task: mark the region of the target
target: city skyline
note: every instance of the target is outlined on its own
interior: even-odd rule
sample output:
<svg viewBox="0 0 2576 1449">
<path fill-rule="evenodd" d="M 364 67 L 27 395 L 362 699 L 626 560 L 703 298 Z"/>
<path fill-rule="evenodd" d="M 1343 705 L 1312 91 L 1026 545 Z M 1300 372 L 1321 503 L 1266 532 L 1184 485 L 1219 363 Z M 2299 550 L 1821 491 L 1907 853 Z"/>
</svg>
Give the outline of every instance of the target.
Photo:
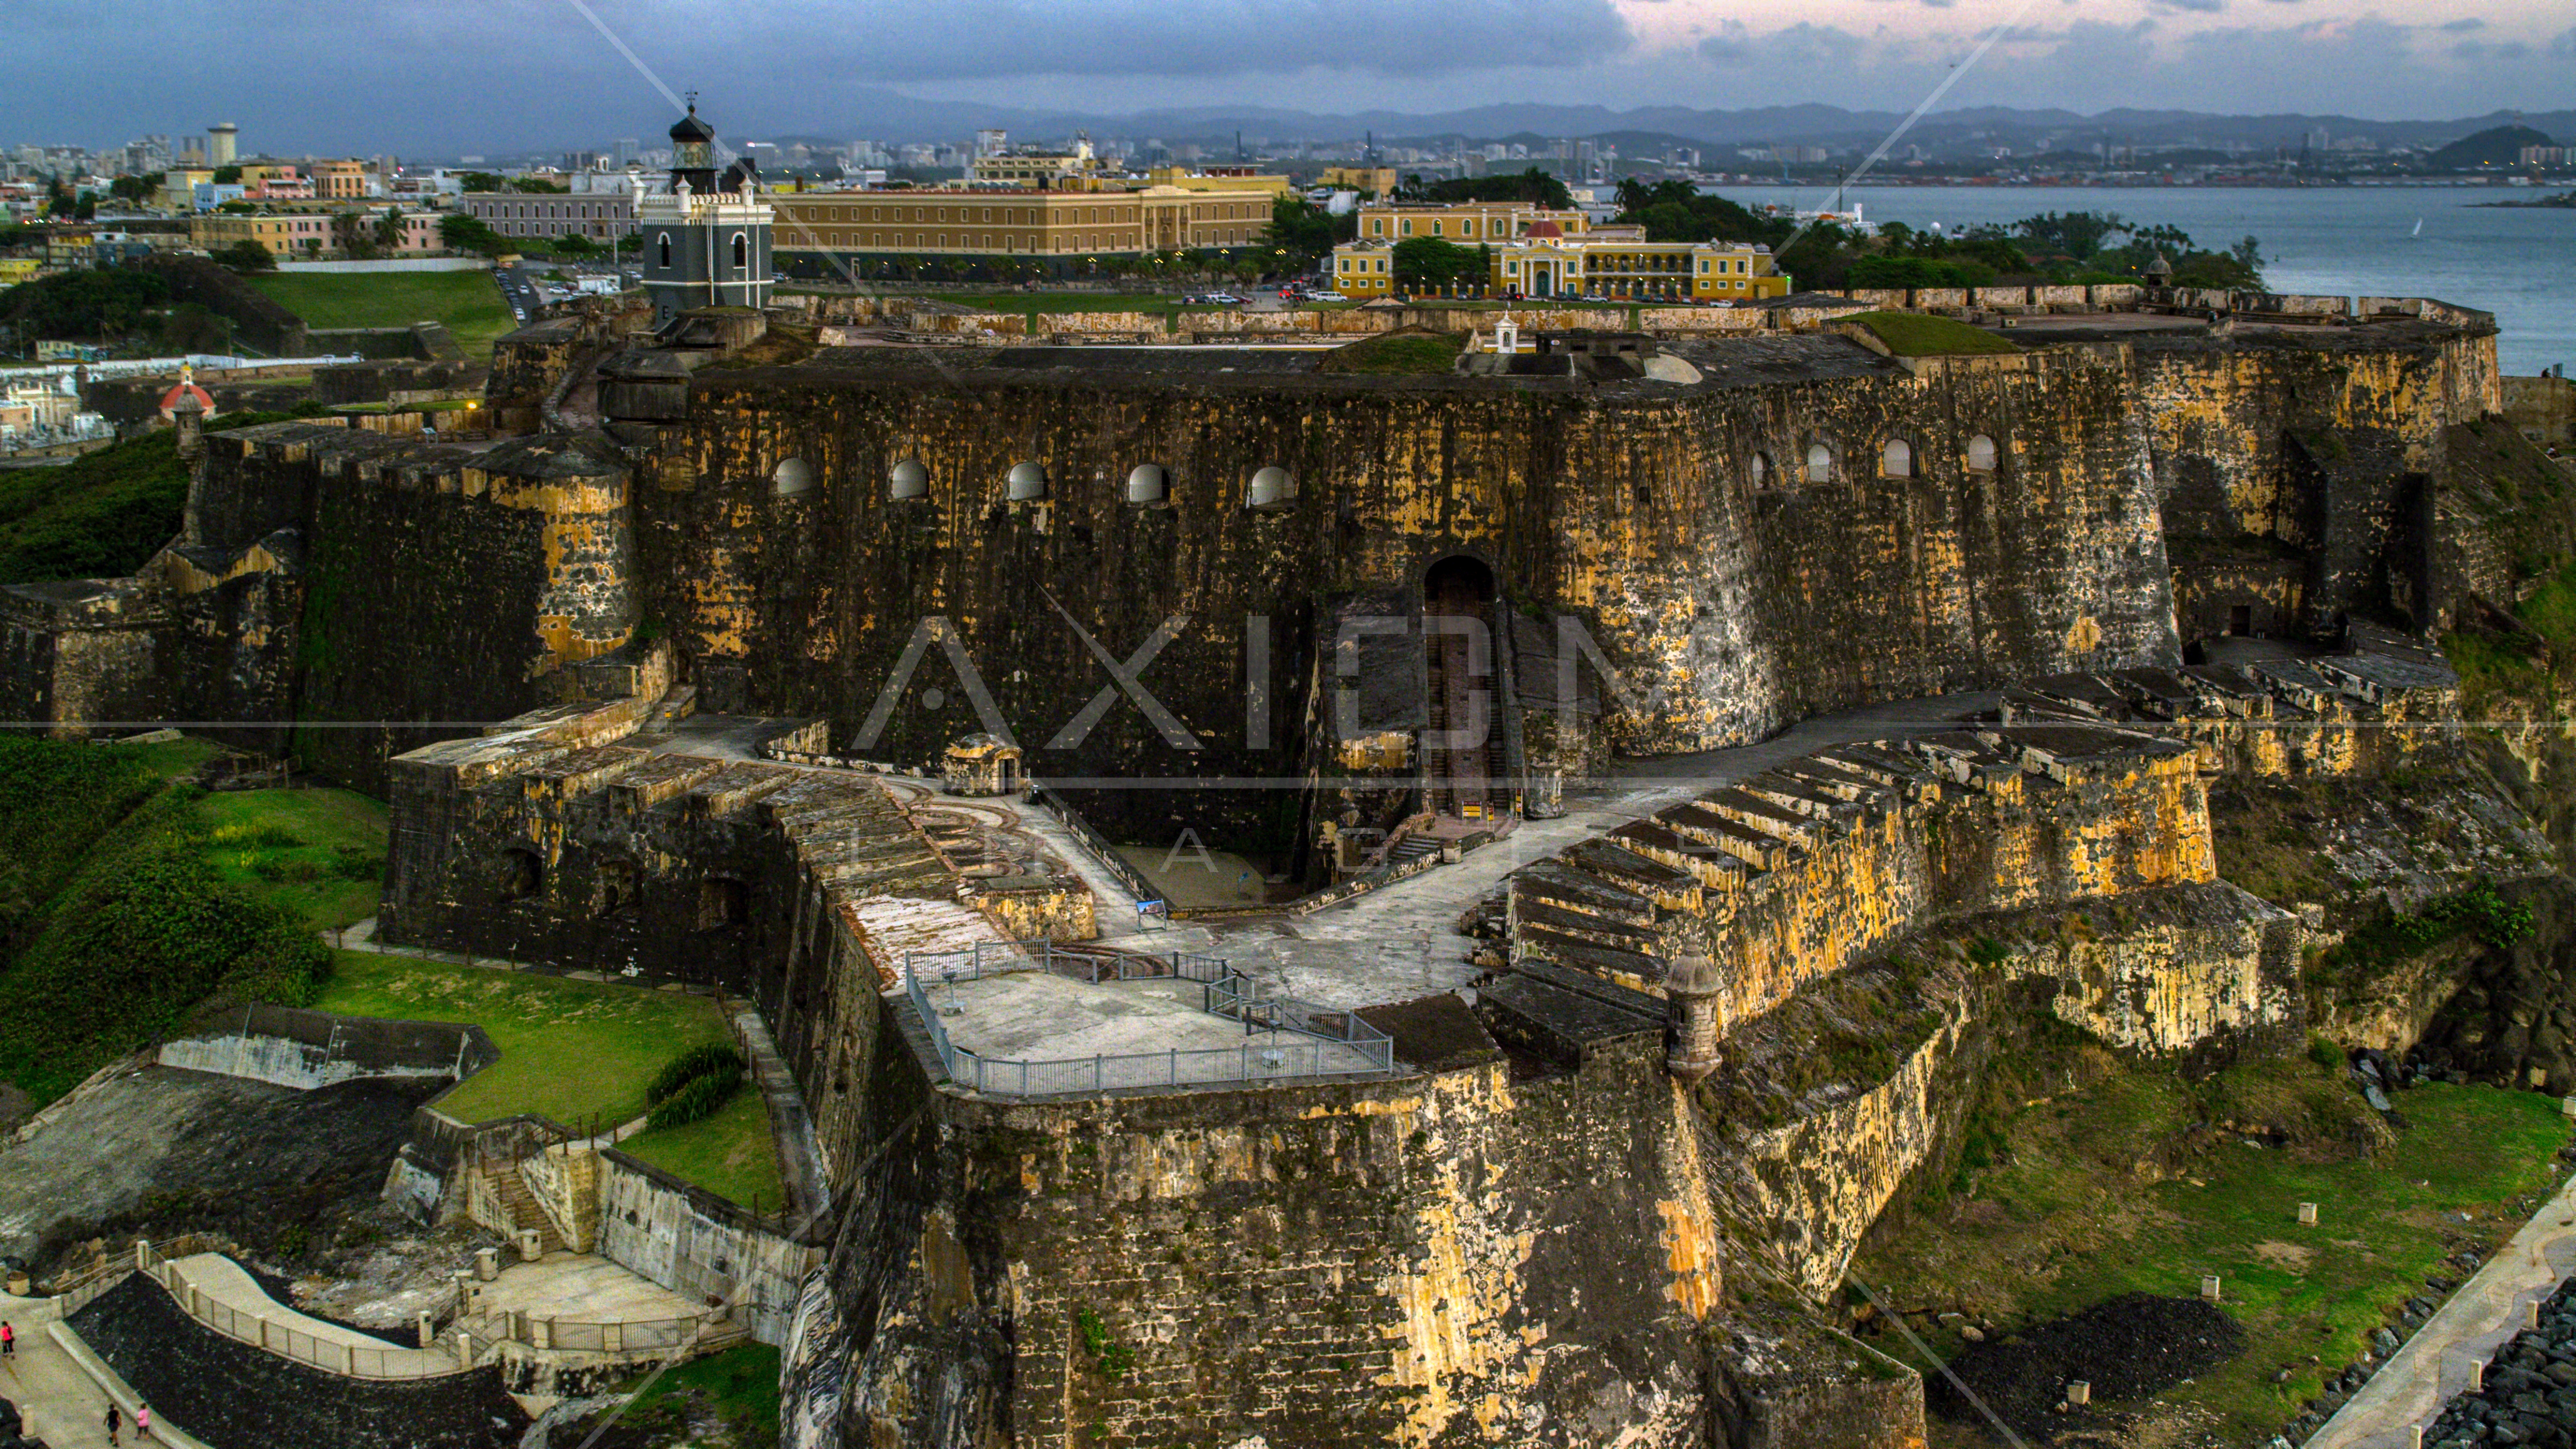
<svg viewBox="0 0 2576 1449">
<path fill-rule="evenodd" d="M 945 104 L 1100 118 L 1175 108 L 1428 114 L 1500 102 L 1731 109 L 1813 102 L 1884 113 L 1909 111 L 2001 24 L 2005 37 L 1945 94 L 1941 108 L 2175 109 L 2219 113 L 2336 113 L 2372 120 L 2441 119 L 2576 105 L 2576 5 L 2527 5 L 2503 12 L 2439 0 L 2392 15 L 2366 0 L 1830 0 L 1806 6 L 1675 0 L 1247 0 L 1197 18 L 1122 0 L 1008 6 L 1012 19 L 913 1 L 742 14 L 699 0 L 592 0 L 599 17 L 668 85 L 700 88 L 734 134 L 845 134 L 891 129 L 872 117 Z M 197 29 L 172 29 L 166 8 L 108 0 L 76 8 L 47 2 L 22 15 L 4 62 L 0 132 L 103 146 L 146 132 L 192 133 L 225 119 L 243 126 L 246 148 L 303 151 L 506 152 L 637 133 L 666 109 L 654 89 L 567 0 L 510 0 L 484 9 L 471 45 L 460 45 L 452 9 L 412 0 L 355 8 L 312 0 L 242 0 Z M 349 66 L 275 64 L 280 35 Z"/>
</svg>

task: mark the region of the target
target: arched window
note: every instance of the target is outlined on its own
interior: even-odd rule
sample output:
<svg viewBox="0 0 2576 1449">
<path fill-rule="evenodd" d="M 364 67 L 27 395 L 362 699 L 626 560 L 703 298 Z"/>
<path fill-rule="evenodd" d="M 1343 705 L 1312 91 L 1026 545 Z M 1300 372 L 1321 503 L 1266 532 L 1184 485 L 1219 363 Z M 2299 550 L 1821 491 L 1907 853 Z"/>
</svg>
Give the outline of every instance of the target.
<svg viewBox="0 0 2576 1449">
<path fill-rule="evenodd" d="M 1821 441 L 1810 445 L 1806 453 L 1805 464 L 1805 479 L 1811 483 L 1823 483 L 1832 481 L 1834 462 L 1834 456 L 1829 446 Z"/>
<path fill-rule="evenodd" d="M 1272 465 L 1258 469 L 1249 482 L 1248 505 L 1256 507 L 1284 504 L 1295 497 L 1295 482 L 1292 474 L 1284 467 Z"/>
<path fill-rule="evenodd" d="M 776 496 L 789 497 L 801 495 L 812 490 L 816 483 L 816 473 L 812 466 L 799 458 L 789 458 L 779 464 L 773 475 L 773 489 Z"/>
<path fill-rule="evenodd" d="M 1973 472 L 1993 472 L 1997 465 L 1998 450 L 1995 440 L 1987 435 L 1980 434 L 1970 437 L 1966 449 L 1966 467 Z"/>
<path fill-rule="evenodd" d="M 1033 460 L 1015 464 L 1008 473 L 1006 495 L 1009 501 L 1027 501 L 1041 499 L 1047 497 L 1048 479 L 1043 465 Z"/>
<path fill-rule="evenodd" d="M 1126 487 L 1126 500 L 1132 503 L 1156 502 L 1165 500 L 1168 493 L 1168 473 L 1162 466 L 1148 463 L 1137 466 L 1128 476 Z"/>
<path fill-rule="evenodd" d="M 732 239 L 732 266 L 737 271 L 748 270 L 748 241 L 745 233 L 737 232 Z"/>
<path fill-rule="evenodd" d="M 1883 476 L 1894 478 L 1910 477 L 1913 473 L 1913 452 L 1909 443 L 1903 438 L 1891 438 L 1883 445 L 1881 460 L 1881 472 Z"/>
<path fill-rule="evenodd" d="M 597 914 L 604 916 L 633 911 L 640 907 L 640 871 L 635 861 L 620 856 L 602 862 L 598 869 L 596 887 Z"/>
<path fill-rule="evenodd" d="M 672 248 L 671 239 L 668 233 L 659 233 L 657 237 L 658 268 L 669 269 L 672 265 Z"/>
<path fill-rule="evenodd" d="M 1750 456 L 1749 473 L 1752 485 L 1757 491 L 1770 486 L 1771 465 L 1767 455 L 1757 451 Z"/>
<path fill-rule="evenodd" d="M 915 459 L 904 459 L 893 465 L 889 473 L 889 497 L 894 500 L 916 499 L 926 496 L 928 477 L 925 465 Z"/>
</svg>

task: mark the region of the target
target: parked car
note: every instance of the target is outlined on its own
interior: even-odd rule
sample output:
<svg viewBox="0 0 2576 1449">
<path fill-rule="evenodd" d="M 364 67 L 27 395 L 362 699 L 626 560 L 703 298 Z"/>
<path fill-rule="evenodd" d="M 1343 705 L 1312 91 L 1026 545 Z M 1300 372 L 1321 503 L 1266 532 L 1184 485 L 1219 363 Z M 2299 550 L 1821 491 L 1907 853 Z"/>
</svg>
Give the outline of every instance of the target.
<svg viewBox="0 0 2576 1449">
<path fill-rule="evenodd" d="M 1325 302 L 1337 302 L 1347 300 L 1344 295 L 1332 290 L 1321 290 L 1307 293 L 1305 299 L 1310 301 Z"/>
<path fill-rule="evenodd" d="M 1212 305 L 1227 306 L 1241 305 L 1245 299 L 1229 292 L 1216 292 L 1208 294 L 1203 300 Z"/>
</svg>

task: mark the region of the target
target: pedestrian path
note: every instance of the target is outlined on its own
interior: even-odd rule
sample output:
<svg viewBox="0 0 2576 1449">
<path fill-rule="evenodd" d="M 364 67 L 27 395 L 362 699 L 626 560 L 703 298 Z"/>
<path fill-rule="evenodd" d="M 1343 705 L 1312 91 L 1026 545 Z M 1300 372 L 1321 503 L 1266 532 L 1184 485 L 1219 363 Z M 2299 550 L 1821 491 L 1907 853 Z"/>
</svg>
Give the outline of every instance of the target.
<svg viewBox="0 0 2576 1449">
<path fill-rule="evenodd" d="M 2492 1258 L 2331 1418 L 2305 1441 L 2305 1449 L 2414 1449 L 2414 1430 L 2431 1422 L 2450 1398 L 2468 1388 L 2471 1364 L 2489 1361 L 2498 1347 L 2527 1325 L 2528 1304 L 2546 1299 L 2561 1281 L 2576 1273 L 2576 1177 L 2571 1177 Z"/>
<path fill-rule="evenodd" d="M 274 1299 L 250 1274 L 229 1257 L 218 1253 L 202 1253 L 170 1260 L 185 1282 L 206 1297 L 227 1307 L 329 1343 L 364 1349 L 417 1349 L 416 1345 L 398 1343 L 305 1314 Z"/>
<path fill-rule="evenodd" d="M 51 1449 L 103 1449 L 108 1443 L 104 1417 L 111 1400 L 118 1406 L 123 1425 L 120 1446 L 137 1445 L 132 1416 L 141 1401 L 128 1384 L 90 1350 L 67 1324 L 56 1321 L 40 1333 L 19 1335 L 15 1358 L 0 1365 L 0 1391 L 29 1416 L 28 1437 L 40 1438 Z M 166 1449 L 209 1449 L 202 1443 L 156 1413 L 154 1442 Z"/>
</svg>

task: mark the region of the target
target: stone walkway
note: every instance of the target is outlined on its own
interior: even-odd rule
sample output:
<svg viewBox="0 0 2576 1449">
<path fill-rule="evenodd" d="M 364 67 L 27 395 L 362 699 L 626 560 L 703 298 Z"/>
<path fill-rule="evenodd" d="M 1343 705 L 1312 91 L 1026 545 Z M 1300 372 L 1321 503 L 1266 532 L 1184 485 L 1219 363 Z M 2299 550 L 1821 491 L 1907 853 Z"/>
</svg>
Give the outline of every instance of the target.
<svg viewBox="0 0 2576 1449">
<path fill-rule="evenodd" d="M 276 1300 L 228 1255 L 202 1253 L 171 1260 L 185 1282 L 205 1297 L 242 1314 L 250 1315 L 326 1342 L 369 1350 L 406 1349 L 419 1352 L 416 1344 L 399 1343 L 310 1316 Z M 444 1367 L 454 1367 L 447 1355 L 434 1354 Z"/>
<path fill-rule="evenodd" d="M 31 1419 L 30 1436 L 41 1438 L 52 1449 L 89 1449 L 107 1444 L 103 1419 L 110 1395 L 51 1331 L 61 1325 L 12 1320 L 17 1333 L 14 1355 L 0 1362 L 0 1393 Z M 120 1409 L 130 1415 L 133 1400 L 127 1389 Z M 121 1442 L 131 1445 L 134 1441 L 129 1427 Z"/>
<path fill-rule="evenodd" d="M 2576 1177 L 2571 1177 L 2481 1269 L 2463 1285 L 2350 1401 L 2305 1442 L 2304 1449 L 2413 1449 L 2413 1430 L 2430 1423 L 2450 1398 L 2468 1387 L 2471 1363 L 2482 1363 L 2527 1323 L 2527 1304 L 2546 1299 L 2562 1280 L 2576 1273 Z"/>
</svg>

